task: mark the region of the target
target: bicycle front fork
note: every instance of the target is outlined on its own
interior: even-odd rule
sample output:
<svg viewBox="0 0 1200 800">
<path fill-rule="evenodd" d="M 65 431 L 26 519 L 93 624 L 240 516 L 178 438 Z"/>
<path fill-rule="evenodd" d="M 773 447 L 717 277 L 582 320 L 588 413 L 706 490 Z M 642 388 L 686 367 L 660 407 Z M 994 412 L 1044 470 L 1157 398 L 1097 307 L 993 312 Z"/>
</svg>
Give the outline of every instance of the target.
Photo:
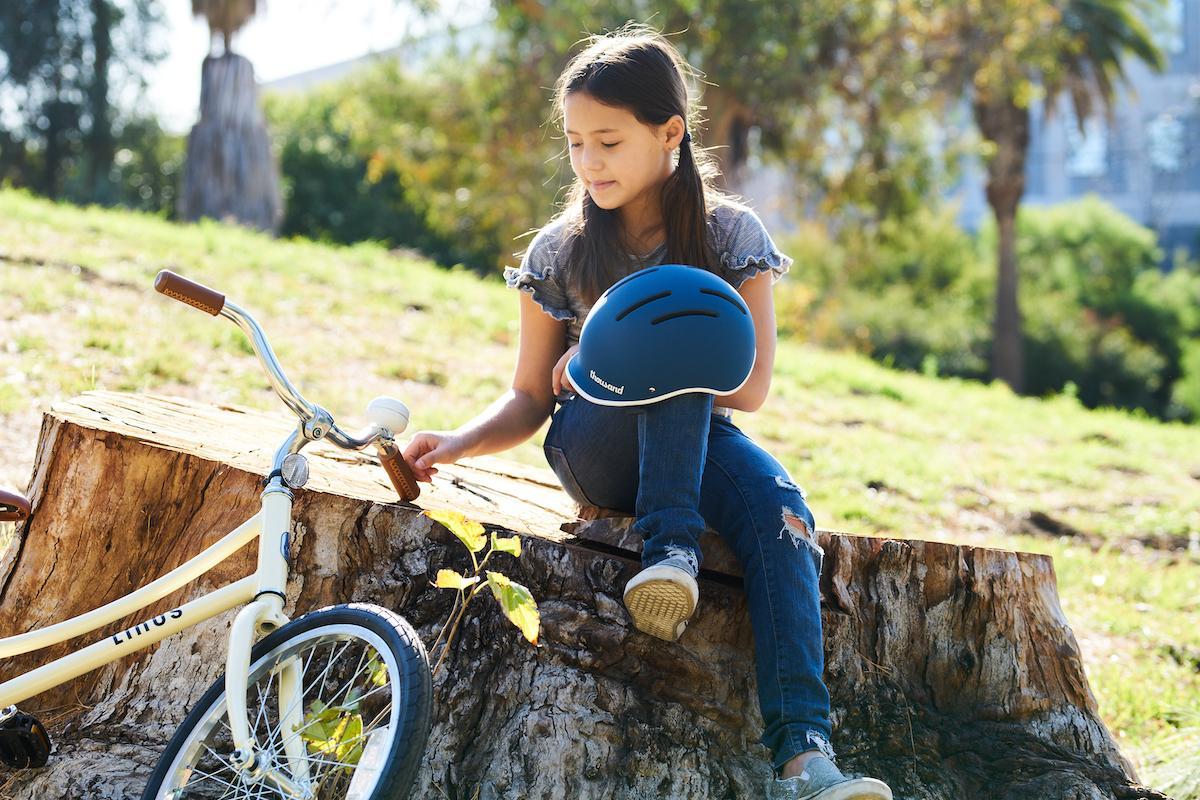
<svg viewBox="0 0 1200 800">
<path fill-rule="evenodd" d="M 287 624 L 289 620 L 283 611 L 285 587 L 287 582 L 292 502 L 292 493 L 276 479 L 264 491 L 262 497 L 262 526 L 259 540 L 258 569 L 259 586 L 257 597 L 237 614 L 231 628 L 226 667 L 226 692 L 228 717 L 235 750 L 231 757 L 233 765 L 253 778 L 270 782 L 289 796 L 300 798 L 311 796 L 308 787 L 308 765 L 303 738 L 288 734 L 303 727 L 301 666 L 294 657 L 278 665 L 279 721 L 285 752 L 293 780 L 289 780 L 272 768 L 270 758 L 264 758 L 252 736 L 247 709 L 247 695 L 253 644 L 256 639 Z"/>
</svg>

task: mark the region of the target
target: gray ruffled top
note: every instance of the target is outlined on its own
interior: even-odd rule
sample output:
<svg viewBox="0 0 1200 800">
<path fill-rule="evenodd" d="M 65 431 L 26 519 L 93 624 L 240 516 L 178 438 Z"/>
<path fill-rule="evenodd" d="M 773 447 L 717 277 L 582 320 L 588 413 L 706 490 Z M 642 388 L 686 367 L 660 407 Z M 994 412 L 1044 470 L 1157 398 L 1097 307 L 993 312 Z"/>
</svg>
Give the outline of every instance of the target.
<svg viewBox="0 0 1200 800">
<path fill-rule="evenodd" d="M 542 309 L 553 318 L 567 323 L 567 348 L 578 343 L 580 332 L 591 306 L 570 289 L 565 273 L 568 252 L 564 246 L 565 222 L 560 218 L 541 229 L 530 244 L 519 267 L 509 267 L 503 270 L 507 285 L 530 293 Z M 793 260 L 779 251 L 757 215 L 744 205 L 720 205 L 710 212 L 710 227 L 720 267 L 718 274 L 736 288 L 748 278 L 769 270 L 774 283 L 787 272 Z M 641 257 L 631 255 L 631 271 L 663 263 L 666 256 L 666 243 Z M 565 391 L 559 395 L 560 402 L 570 397 L 571 393 Z"/>
</svg>

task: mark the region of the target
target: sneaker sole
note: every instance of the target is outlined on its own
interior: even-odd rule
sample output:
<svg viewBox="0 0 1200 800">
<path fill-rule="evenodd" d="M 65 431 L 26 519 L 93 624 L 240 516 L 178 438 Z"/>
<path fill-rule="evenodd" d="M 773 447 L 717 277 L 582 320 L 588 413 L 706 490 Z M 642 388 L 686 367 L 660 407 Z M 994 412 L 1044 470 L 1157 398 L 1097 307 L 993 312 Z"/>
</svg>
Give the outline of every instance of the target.
<svg viewBox="0 0 1200 800">
<path fill-rule="evenodd" d="M 821 792 L 811 795 L 807 795 L 801 800 L 893 800 L 893 795 L 889 787 L 881 781 L 871 778 L 857 778 L 831 787 Z"/>
<path fill-rule="evenodd" d="M 671 580 L 651 579 L 629 590 L 623 599 L 636 629 L 666 641 L 676 641 L 682 633 L 688 620 L 695 610 L 695 603 L 686 588 Z"/>
</svg>

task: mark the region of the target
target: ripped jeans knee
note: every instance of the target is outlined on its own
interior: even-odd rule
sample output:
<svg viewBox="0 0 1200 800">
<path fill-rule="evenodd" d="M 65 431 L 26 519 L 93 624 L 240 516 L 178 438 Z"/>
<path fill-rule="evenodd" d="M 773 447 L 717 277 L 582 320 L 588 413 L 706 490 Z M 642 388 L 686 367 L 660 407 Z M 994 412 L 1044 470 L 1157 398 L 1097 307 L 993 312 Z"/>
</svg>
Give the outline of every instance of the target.
<svg viewBox="0 0 1200 800">
<path fill-rule="evenodd" d="M 802 544 L 814 551 L 823 561 L 824 553 L 817 540 L 814 518 L 805 501 L 806 497 L 805 492 L 785 475 L 775 475 L 775 484 L 782 490 L 783 497 L 781 503 L 781 526 L 778 537 L 780 540 L 788 539 L 797 550 Z"/>
</svg>

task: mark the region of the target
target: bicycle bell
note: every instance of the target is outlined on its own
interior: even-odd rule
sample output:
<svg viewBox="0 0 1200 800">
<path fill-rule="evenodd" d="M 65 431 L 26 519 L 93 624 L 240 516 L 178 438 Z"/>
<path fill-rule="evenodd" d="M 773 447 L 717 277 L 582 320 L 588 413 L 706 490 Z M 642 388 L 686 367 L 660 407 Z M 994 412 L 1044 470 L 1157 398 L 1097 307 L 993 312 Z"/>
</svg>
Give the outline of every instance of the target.
<svg viewBox="0 0 1200 800">
<path fill-rule="evenodd" d="M 389 431 L 394 436 L 403 432 L 409 424 L 410 414 L 408 407 L 402 402 L 394 398 L 382 396 L 376 398 L 369 403 L 367 411 L 368 419 L 374 424 Z"/>
</svg>

